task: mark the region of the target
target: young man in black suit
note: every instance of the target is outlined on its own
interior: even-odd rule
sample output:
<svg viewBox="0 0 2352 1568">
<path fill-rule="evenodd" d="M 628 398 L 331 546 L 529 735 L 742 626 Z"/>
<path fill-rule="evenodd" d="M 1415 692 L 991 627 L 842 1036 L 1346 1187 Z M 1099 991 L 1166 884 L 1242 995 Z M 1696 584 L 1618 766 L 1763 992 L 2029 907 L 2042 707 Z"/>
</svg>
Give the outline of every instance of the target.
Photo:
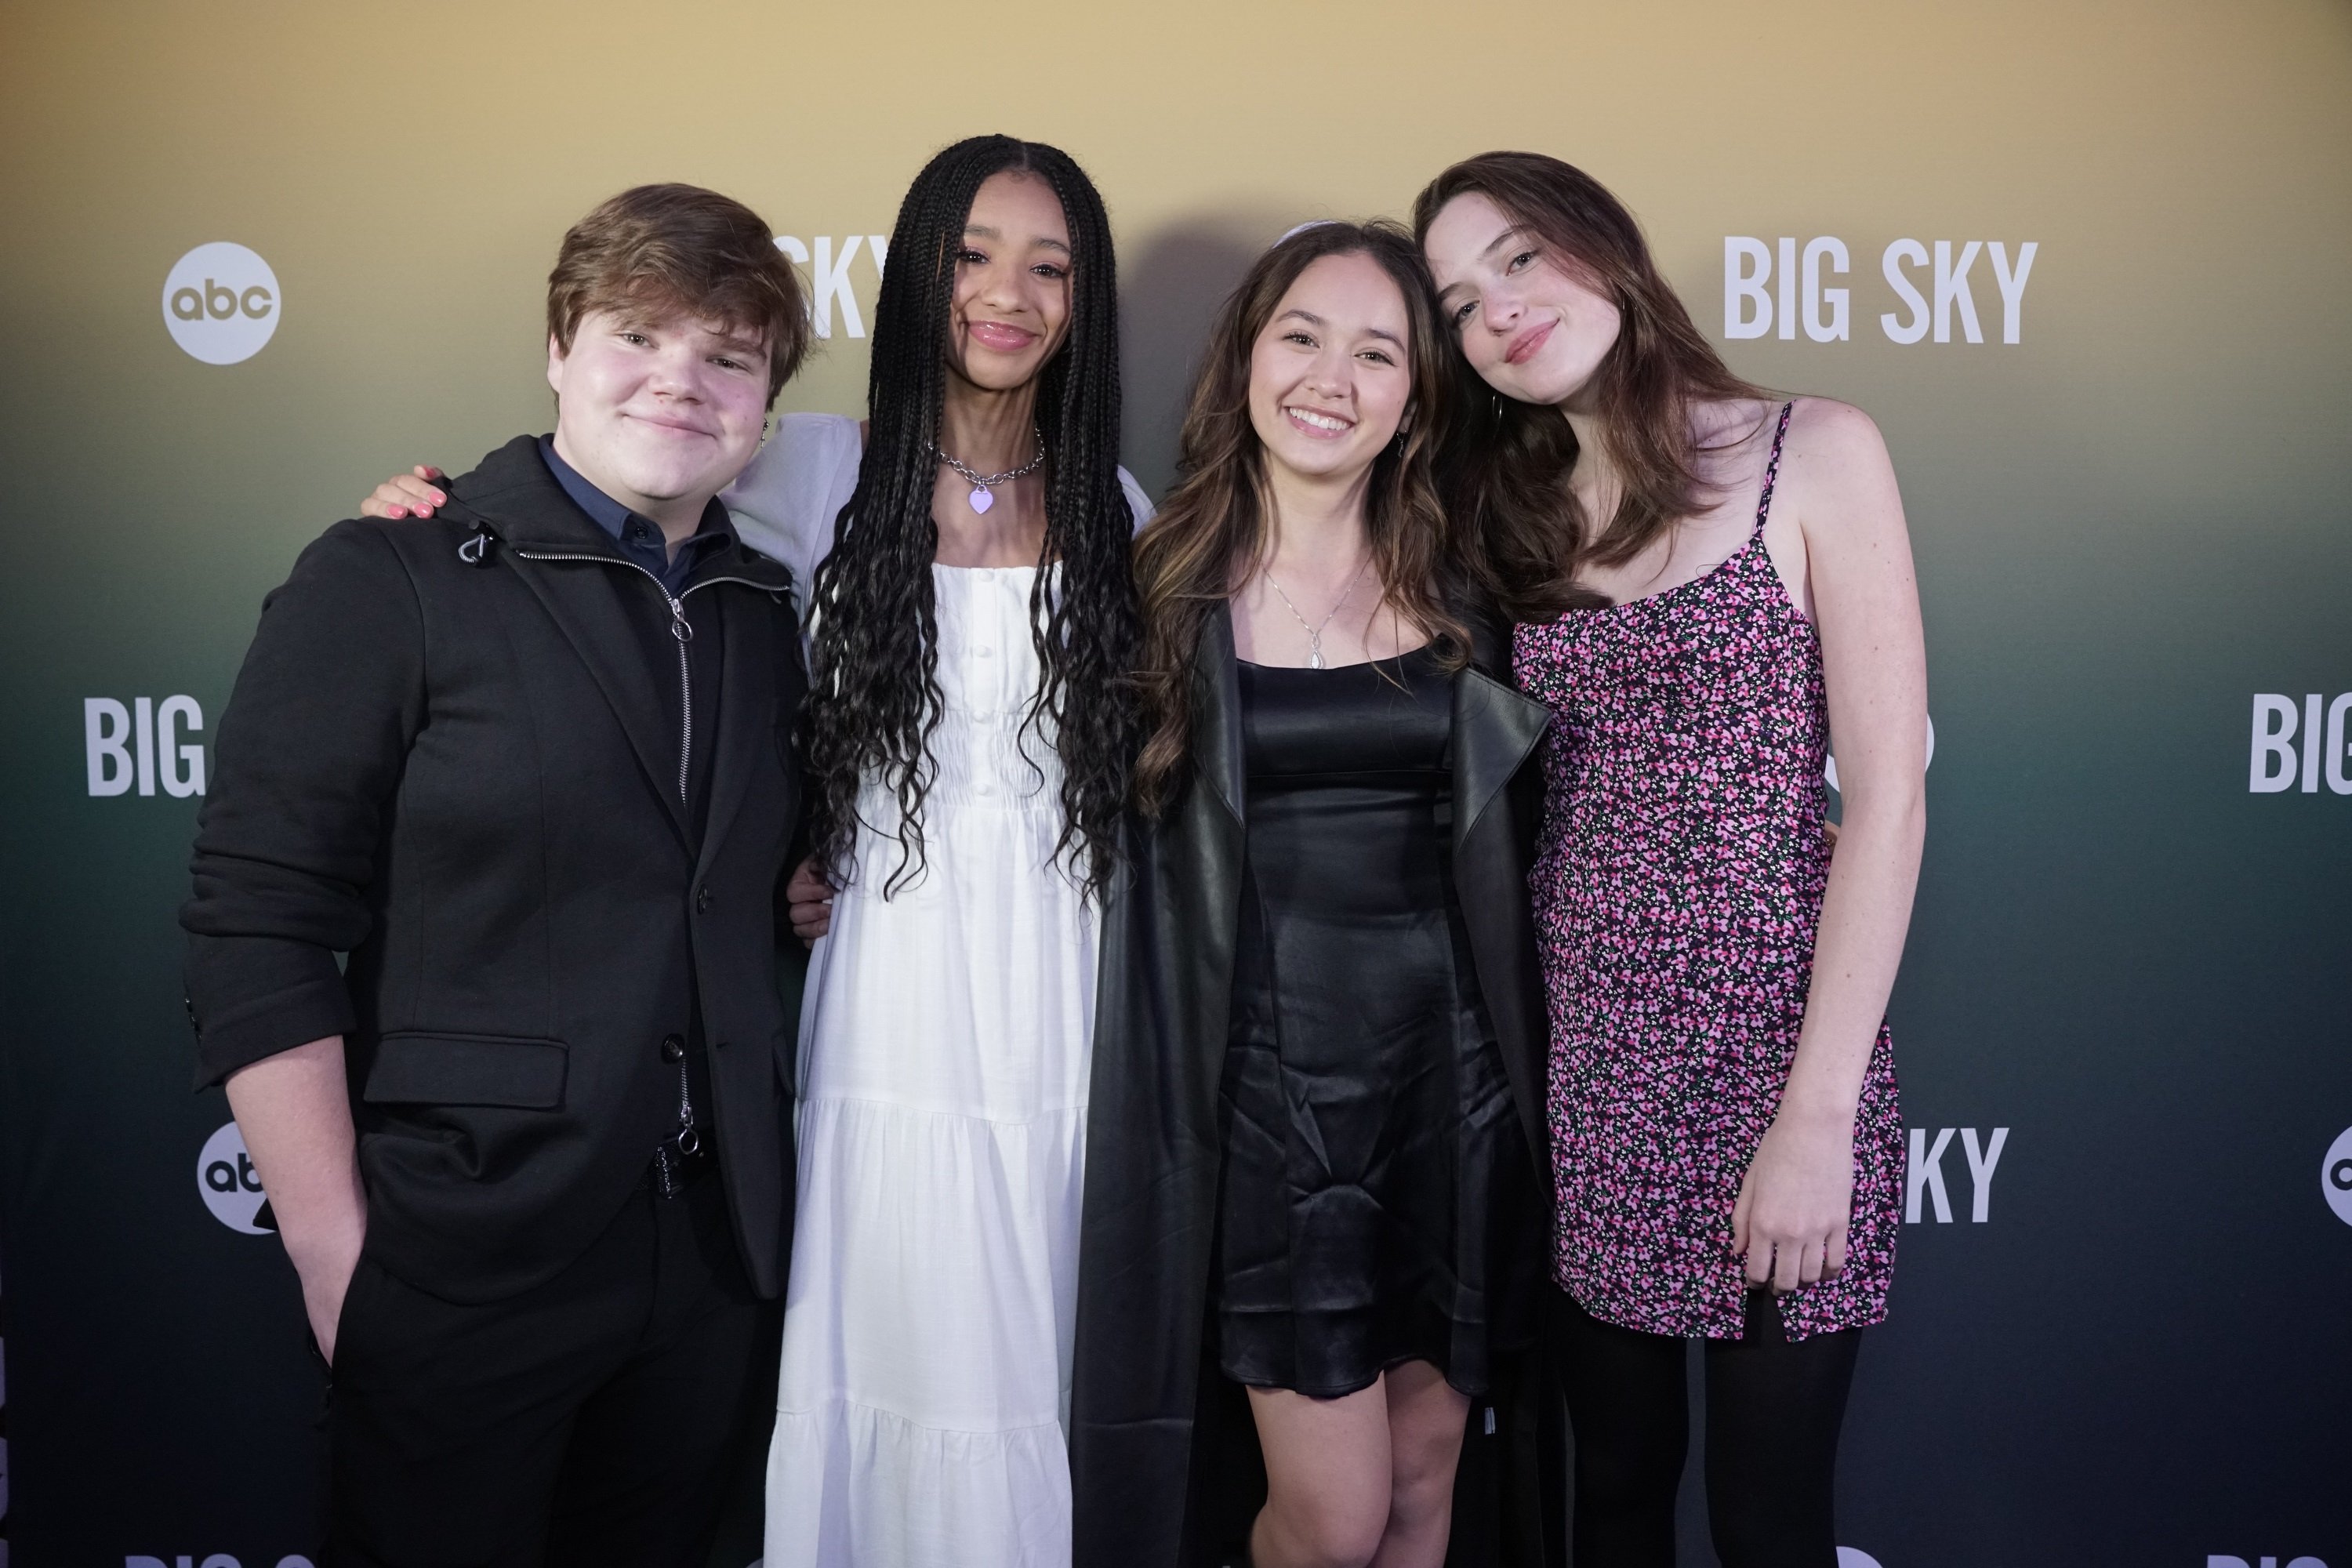
<svg viewBox="0 0 2352 1568">
<path fill-rule="evenodd" d="M 194 853 L 189 984 L 204 1084 L 223 1081 L 299 1276 L 318 1348 L 332 1367 L 331 1560 L 364 1564 L 698 1564 L 729 1441 L 772 1393 L 749 1375 L 783 1280 L 792 1207 L 790 1026 L 776 992 L 777 889 L 801 809 L 789 738 L 805 687 L 787 572 L 739 542 L 716 496 L 749 461 L 807 338 L 799 286 L 756 214 L 712 192 L 672 184 L 624 192 L 572 229 L 549 282 L 549 369 L 558 427 L 492 451 L 431 521 L 341 522 L 308 548 L 268 604 L 225 718 Z"/>
</svg>

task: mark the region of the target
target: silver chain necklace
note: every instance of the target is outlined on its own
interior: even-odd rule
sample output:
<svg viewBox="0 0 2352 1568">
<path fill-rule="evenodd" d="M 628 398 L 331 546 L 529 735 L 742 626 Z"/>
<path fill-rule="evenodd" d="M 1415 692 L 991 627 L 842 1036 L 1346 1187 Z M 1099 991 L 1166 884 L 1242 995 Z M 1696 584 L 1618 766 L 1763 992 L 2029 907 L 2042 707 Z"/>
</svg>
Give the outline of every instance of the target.
<svg viewBox="0 0 2352 1568">
<path fill-rule="evenodd" d="M 1001 473 L 983 477 L 934 444 L 935 456 L 972 486 L 967 502 L 974 513 L 986 513 L 993 504 L 992 488 L 1032 472 L 1041 466 L 1046 455 L 1042 432 L 1037 431 L 1035 454 L 1027 464 Z"/>
<path fill-rule="evenodd" d="M 1318 669 L 1327 668 L 1321 643 L 1322 634 L 1350 597 L 1371 563 L 1369 554 L 1339 600 L 1319 625 L 1310 625 L 1268 570 L 1261 568 L 1262 574 L 1309 637 L 1310 647 L 1307 668 Z"/>
</svg>

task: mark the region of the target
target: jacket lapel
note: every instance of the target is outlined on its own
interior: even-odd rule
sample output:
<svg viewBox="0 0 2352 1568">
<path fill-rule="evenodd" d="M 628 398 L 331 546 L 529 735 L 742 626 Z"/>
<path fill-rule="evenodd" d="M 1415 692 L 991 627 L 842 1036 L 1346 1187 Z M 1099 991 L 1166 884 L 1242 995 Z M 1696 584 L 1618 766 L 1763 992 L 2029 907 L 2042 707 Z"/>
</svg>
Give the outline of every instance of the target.
<svg viewBox="0 0 2352 1568">
<path fill-rule="evenodd" d="M 776 712 L 751 698 L 757 693 L 773 689 L 779 627 L 798 626 L 789 607 L 772 616 L 741 613 L 756 605 L 730 582 L 703 586 L 711 577 L 747 580 L 752 591 L 788 595 L 792 578 L 785 569 L 739 547 L 705 568 L 687 591 L 731 599 L 718 618 L 722 637 L 722 672 L 708 815 L 700 854 L 705 870 L 743 801 L 756 767 L 758 747 L 772 745 Z"/>
<path fill-rule="evenodd" d="M 615 580 L 620 567 L 549 559 L 518 548 L 507 553 L 516 570 L 574 648 L 616 715 L 649 784 L 659 797 L 683 844 L 692 837 L 676 777 L 676 742 L 668 735 L 658 693 L 637 645 L 637 636 L 618 596 L 625 585 Z"/>
<path fill-rule="evenodd" d="M 1236 822 L 1245 821 L 1246 784 L 1236 658 L 1229 605 L 1221 604 L 1205 619 L 1195 660 L 1195 710 L 1192 727 L 1192 753 L 1197 772 L 1217 795 Z"/>
<path fill-rule="evenodd" d="M 1483 637 L 1473 667 L 1456 679 L 1454 690 L 1454 873 L 1457 900 L 1489 1021 L 1493 1024 L 1524 1136 L 1548 1194 L 1551 1177 L 1546 1110 L 1549 1037 L 1526 877 L 1530 801 L 1513 786 L 1554 717 L 1550 709 L 1507 687 L 1486 671 L 1500 667 Z"/>
<path fill-rule="evenodd" d="M 1554 717 L 1551 709 L 1506 686 L 1475 664 L 1455 681 L 1453 699 L 1454 792 L 1454 842 L 1458 850 L 1481 817 L 1527 761 Z"/>
<path fill-rule="evenodd" d="M 534 437 L 521 437 L 490 456 L 453 497 L 505 545 L 497 556 L 521 578 L 565 637 L 611 707 L 683 845 L 692 837 L 676 779 L 676 744 L 667 732 L 660 700 L 621 598 L 623 574 L 639 574 L 593 521 L 581 514 L 541 459 Z"/>
</svg>

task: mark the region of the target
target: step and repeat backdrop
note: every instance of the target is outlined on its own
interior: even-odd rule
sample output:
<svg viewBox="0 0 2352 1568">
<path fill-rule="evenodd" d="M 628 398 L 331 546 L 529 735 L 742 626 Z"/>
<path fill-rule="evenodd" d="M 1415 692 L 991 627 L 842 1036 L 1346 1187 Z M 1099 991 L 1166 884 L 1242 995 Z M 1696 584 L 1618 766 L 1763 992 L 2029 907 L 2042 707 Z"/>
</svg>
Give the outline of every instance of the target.
<svg viewBox="0 0 2352 1568">
<path fill-rule="evenodd" d="M 1449 160 L 1489 147 L 1533 147 L 1591 169 L 1639 211 L 1684 297 L 1745 375 L 1858 403 L 1882 425 L 1905 484 L 1927 625 L 1935 736 L 1927 866 L 1894 1014 L 1910 1156 L 1893 1321 L 1866 1338 L 1840 1480 L 1844 1568 L 2352 1568 L 2352 11 L 2338 0 L 1600 3 L 1194 0 L 1183 6 L 494 3 L 323 7 L 235 0 L 98 7 L 19 1 L 0 13 L 0 392 L 6 708 L 0 1263 L 5 1263 L 5 1544 L 27 1568 L 304 1568 L 316 1517 L 321 1381 L 306 1356 L 296 1286 L 222 1096 L 193 1093 L 175 916 L 215 724 L 266 590 L 383 475 L 417 460 L 459 469 L 514 432 L 551 424 L 540 328 L 543 279 L 562 229 L 604 195 L 649 179 L 712 184 L 761 210 L 808 277 L 822 350 L 782 405 L 857 411 L 886 237 L 904 183 L 939 144 L 996 129 L 1066 146 L 1106 191 L 1121 249 L 1129 467 L 1164 488 L 1182 387 L 1211 310 L 1260 246 L 1306 217 L 1394 214 Z"/>
</svg>

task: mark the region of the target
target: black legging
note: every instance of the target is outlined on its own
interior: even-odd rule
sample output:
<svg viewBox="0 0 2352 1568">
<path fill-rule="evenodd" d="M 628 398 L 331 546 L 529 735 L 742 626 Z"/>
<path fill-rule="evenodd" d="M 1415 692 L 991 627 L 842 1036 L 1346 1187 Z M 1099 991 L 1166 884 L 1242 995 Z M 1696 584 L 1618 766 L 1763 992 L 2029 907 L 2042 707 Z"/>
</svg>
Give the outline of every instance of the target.
<svg viewBox="0 0 2352 1568">
<path fill-rule="evenodd" d="M 1832 1497 L 1836 1446 L 1859 1342 L 1859 1329 L 1789 1341 L 1769 1297 L 1750 1297 L 1742 1339 L 1705 1342 L 1706 1493 L 1714 1547 L 1725 1568 L 1836 1568 Z M 1559 1350 L 1575 1446 L 1573 1557 L 1576 1568 L 1670 1568 L 1674 1563 L 1675 1500 L 1688 1439 L 1685 1339 L 1623 1329 L 1595 1319 L 1555 1290 Z"/>
</svg>

